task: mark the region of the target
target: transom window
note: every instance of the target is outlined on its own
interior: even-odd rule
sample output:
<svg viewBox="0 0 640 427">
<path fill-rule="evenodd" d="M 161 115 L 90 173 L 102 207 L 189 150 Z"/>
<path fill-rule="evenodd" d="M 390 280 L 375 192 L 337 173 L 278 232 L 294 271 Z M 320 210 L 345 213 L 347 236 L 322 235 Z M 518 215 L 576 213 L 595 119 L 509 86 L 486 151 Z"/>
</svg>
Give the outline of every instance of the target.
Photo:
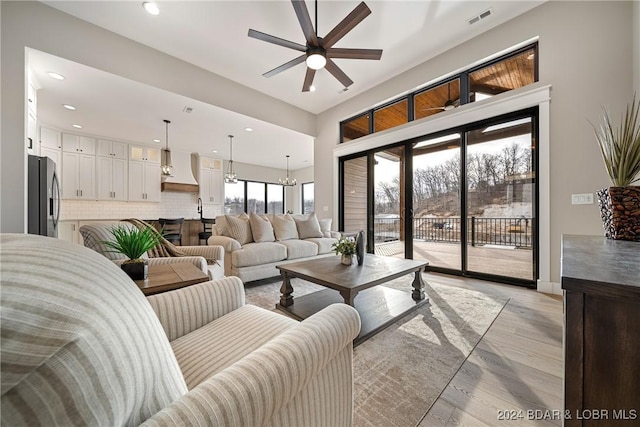
<svg viewBox="0 0 640 427">
<path fill-rule="evenodd" d="M 538 81 L 537 64 L 537 42 L 496 59 L 487 62 L 412 93 L 396 99 L 383 106 L 370 109 L 340 123 L 341 142 L 345 142 L 388 129 L 416 120 L 454 109 L 467 103 L 480 101 L 504 92 L 528 85 Z"/>
</svg>

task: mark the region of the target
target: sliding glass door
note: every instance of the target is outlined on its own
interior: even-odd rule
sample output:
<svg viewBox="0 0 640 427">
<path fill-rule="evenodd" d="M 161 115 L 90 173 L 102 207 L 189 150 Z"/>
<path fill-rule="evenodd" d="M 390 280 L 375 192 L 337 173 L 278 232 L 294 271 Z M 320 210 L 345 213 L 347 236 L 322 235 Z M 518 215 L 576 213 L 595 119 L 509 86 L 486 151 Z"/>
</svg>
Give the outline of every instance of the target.
<svg viewBox="0 0 640 427">
<path fill-rule="evenodd" d="M 533 116 L 498 122 L 471 130 L 466 133 L 467 152 L 466 157 L 466 220 L 469 227 L 466 245 L 467 260 L 466 271 L 529 280 L 535 280 L 535 227 L 536 221 L 535 196 L 537 192 L 534 164 L 535 158 L 533 131 Z"/>
<path fill-rule="evenodd" d="M 537 196 L 535 134 L 536 110 L 529 110 L 407 141 L 341 159 L 341 192 L 340 221 L 341 229 L 348 232 L 367 230 L 368 251 L 380 255 L 427 260 L 431 270 L 491 279 L 496 281 L 533 286 L 537 277 L 536 265 L 537 255 Z"/>
</svg>

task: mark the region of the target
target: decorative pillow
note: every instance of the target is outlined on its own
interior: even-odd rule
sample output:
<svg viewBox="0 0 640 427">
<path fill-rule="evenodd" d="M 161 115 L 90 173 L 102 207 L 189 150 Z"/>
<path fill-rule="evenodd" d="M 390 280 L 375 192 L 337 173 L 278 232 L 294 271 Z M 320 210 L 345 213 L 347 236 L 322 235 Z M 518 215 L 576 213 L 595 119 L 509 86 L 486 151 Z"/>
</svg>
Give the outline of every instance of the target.
<svg viewBox="0 0 640 427">
<path fill-rule="evenodd" d="M 294 219 L 298 233 L 300 239 L 315 238 L 319 238 L 323 237 L 323 232 L 322 234 L 321 228 L 315 213 L 310 213 L 307 219 Z"/>
<path fill-rule="evenodd" d="M 294 239 L 298 239 L 298 234 L 295 221 L 293 219 L 288 213 L 284 215 L 273 215 L 271 218 L 272 225 L 274 230 L 276 240 L 280 241 Z"/>
<path fill-rule="evenodd" d="M 324 237 L 331 237 L 331 230 L 332 218 L 327 218 L 329 219 L 323 219 L 319 220 L 320 228 L 322 233 Z"/>
<path fill-rule="evenodd" d="M 253 212 L 249 213 L 249 220 L 251 227 L 254 242 L 274 242 L 275 240 L 274 232 L 273 227 L 270 221 L 266 218 L 261 217 Z"/>
<path fill-rule="evenodd" d="M 225 215 L 227 222 L 228 226 L 228 230 L 230 237 L 238 241 L 242 245 L 253 242 L 253 237 L 251 227 L 248 216 L 244 213 L 239 216 L 240 217 L 236 217 L 229 215 Z"/>
</svg>

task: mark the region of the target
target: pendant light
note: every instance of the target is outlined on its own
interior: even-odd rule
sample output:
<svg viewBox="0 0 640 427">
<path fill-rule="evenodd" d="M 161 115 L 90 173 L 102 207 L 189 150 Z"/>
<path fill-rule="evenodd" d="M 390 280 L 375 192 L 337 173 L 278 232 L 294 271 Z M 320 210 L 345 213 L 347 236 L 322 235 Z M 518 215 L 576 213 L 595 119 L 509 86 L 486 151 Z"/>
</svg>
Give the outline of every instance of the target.
<svg viewBox="0 0 640 427">
<path fill-rule="evenodd" d="M 161 167 L 162 175 L 166 177 L 170 176 L 173 168 L 171 160 L 171 152 L 169 148 L 168 139 L 168 126 L 170 121 L 165 119 L 164 121 L 166 126 L 166 147 L 162 151 L 162 165 Z"/>
<path fill-rule="evenodd" d="M 283 181 L 283 179 L 279 179 L 279 183 L 284 186 L 293 186 L 297 185 L 297 181 L 296 179 L 290 180 L 289 173 L 289 155 L 286 155 L 286 177 Z"/>
<path fill-rule="evenodd" d="M 232 143 L 233 135 L 227 135 L 230 139 L 230 159 L 228 163 L 227 173 L 225 174 L 224 181 L 226 183 L 234 184 L 237 183 L 237 177 L 235 173 L 233 168 L 232 147 Z"/>
</svg>

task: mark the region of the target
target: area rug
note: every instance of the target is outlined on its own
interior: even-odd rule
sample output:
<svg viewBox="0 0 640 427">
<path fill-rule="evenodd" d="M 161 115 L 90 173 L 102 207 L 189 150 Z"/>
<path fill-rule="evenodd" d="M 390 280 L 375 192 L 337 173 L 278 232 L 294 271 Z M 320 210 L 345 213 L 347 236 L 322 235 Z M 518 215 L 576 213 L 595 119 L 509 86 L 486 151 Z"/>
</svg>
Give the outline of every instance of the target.
<svg viewBox="0 0 640 427">
<path fill-rule="evenodd" d="M 408 427 L 417 425 L 435 401 L 501 311 L 508 299 L 483 294 L 475 291 L 427 282 L 424 289 L 431 302 L 399 319 L 388 328 L 356 347 L 354 351 L 354 390 L 355 408 L 354 423 L 356 427 L 386 426 Z M 272 310 L 279 299 L 279 288 L 282 282 L 278 279 L 262 281 L 246 287 L 246 302 Z M 295 278 L 292 282 L 295 297 L 321 290 L 326 288 Z M 410 292 L 412 277 L 408 276 L 388 282 L 385 286 Z"/>
</svg>

